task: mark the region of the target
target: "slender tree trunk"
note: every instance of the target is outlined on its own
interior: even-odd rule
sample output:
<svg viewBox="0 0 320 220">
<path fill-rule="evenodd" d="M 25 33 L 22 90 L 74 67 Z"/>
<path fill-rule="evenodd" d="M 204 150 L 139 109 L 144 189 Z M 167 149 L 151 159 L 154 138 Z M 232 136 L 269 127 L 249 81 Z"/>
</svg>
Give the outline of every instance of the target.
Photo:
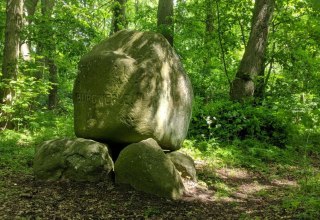
<svg viewBox="0 0 320 220">
<path fill-rule="evenodd" d="M 135 12 L 137 15 L 139 11 L 140 1 L 141 0 L 135 0 Z"/>
<path fill-rule="evenodd" d="M 11 104 L 15 94 L 14 89 L 9 86 L 10 80 L 16 80 L 18 72 L 18 65 L 20 38 L 20 34 L 22 26 L 23 12 L 23 0 L 7 0 L 6 15 L 5 43 L 3 55 L 2 71 L 1 82 L 7 86 L 4 88 L 0 88 L 0 100 L 1 104 Z"/>
<path fill-rule="evenodd" d="M 216 0 L 217 19 L 218 21 L 218 39 L 221 52 L 221 57 L 223 64 L 224 70 L 229 86 L 231 86 L 231 82 L 228 71 L 225 56 L 225 50 L 222 39 L 221 27 L 220 14 L 219 0 Z"/>
<path fill-rule="evenodd" d="M 160 33 L 164 35 L 164 36 L 168 41 L 171 45 L 173 45 L 174 37 L 174 26 L 173 17 L 174 13 L 173 6 L 173 0 L 159 0 L 158 6 L 157 17 L 157 26 Z"/>
<path fill-rule="evenodd" d="M 57 106 L 58 94 L 58 85 L 57 87 L 58 79 L 57 68 L 55 64 L 53 59 L 47 58 L 46 59 L 46 65 L 49 69 L 49 82 L 51 82 L 52 83 L 51 88 L 49 92 L 48 101 L 48 107 L 49 109 L 53 109 Z"/>
<path fill-rule="evenodd" d="M 246 41 L 244 29 L 244 26 L 241 20 L 240 15 L 238 18 L 239 27 L 240 25 L 241 35 L 242 42 L 244 46 L 245 48 L 246 46 Z"/>
<path fill-rule="evenodd" d="M 254 96 L 255 89 L 256 87 L 255 83 L 257 79 L 257 75 L 261 74 L 264 70 L 265 53 L 267 45 L 268 29 L 270 19 L 271 19 L 275 4 L 274 0 L 256 0 L 255 3 L 252 21 L 251 31 L 249 39 L 245 51 L 235 78 L 232 83 L 230 91 L 230 96 L 232 100 L 242 100 Z"/>
<path fill-rule="evenodd" d="M 110 35 L 119 31 L 127 28 L 126 9 L 126 4 L 127 0 L 114 0 L 113 10 L 113 14 L 112 25 Z"/>
<path fill-rule="evenodd" d="M 135 0 L 134 6 L 135 12 L 135 19 L 134 24 L 135 22 L 135 28 L 137 28 L 138 24 L 138 19 L 139 13 L 140 9 L 139 11 L 140 5 L 140 0 Z"/>
<path fill-rule="evenodd" d="M 41 11 L 45 21 L 42 26 L 43 29 L 42 32 L 43 35 L 41 40 L 42 42 L 40 48 L 41 51 L 44 55 L 44 64 L 49 71 L 49 81 L 51 85 L 51 89 L 49 90 L 48 101 L 48 109 L 52 109 L 56 108 L 58 100 L 58 94 L 57 96 L 58 86 L 58 75 L 57 68 L 54 61 L 55 51 L 55 47 L 54 34 L 51 21 L 52 13 L 55 2 L 55 0 L 41 0 Z"/>
<path fill-rule="evenodd" d="M 6 19 L 5 38 L 2 67 L 2 76 L 0 76 L 0 83 L 2 83 L 2 86 L 0 86 L 0 107 L 5 104 L 8 105 L 12 105 L 15 96 L 15 92 L 14 88 L 10 84 L 10 80 L 17 80 L 18 70 L 19 47 L 20 43 L 20 34 L 22 26 L 23 12 L 23 0 L 7 0 L 6 11 Z M 1 129 L 5 129 L 7 127 L 13 127 L 13 123 L 11 121 L 11 116 L 4 112 L 0 108 L 0 125 Z"/>
<path fill-rule="evenodd" d="M 263 67 L 261 71 L 258 75 L 256 90 L 255 94 L 256 103 L 262 102 L 263 101 L 265 97 L 266 87 L 270 77 L 271 72 L 273 68 L 274 60 L 275 42 L 273 42 L 270 53 L 271 54 L 269 64 L 269 68 L 267 72 L 267 75 L 265 76 L 266 67 L 267 65 L 265 60 L 264 63 Z M 274 23 L 272 23 L 271 28 L 273 34 L 275 31 L 275 27 Z"/>
<path fill-rule="evenodd" d="M 34 16 L 38 0 L 25 0 L 24 9 L 24 13 L 23 26 L 25 27 L 31 24 L 32 22 L 32 17 Z M 23 59 L 23 60 L 28 61 L 31 59 L 30 54 L 31 43 L 28 39 L 24 39 L 24 42 L 21 43 L 20 52 Z"/>
<path fill-rule="evenodd" d="M 36 6 L 37 6 L 39 0 L 25 0 L 25 8 L 27 12 L 28 16 L 26 17 L 29 23 L 32 23 L 32 16 L 34 16 L 36 10 Z"/>
<path fill-rule="evenodd" d="M 212 64 L 212 60 L 214 49 L 213 50 L 214 38 L 214 13 L 213 0 L 205 0 L 204 4 L 206 9 L 205 12 L 205 26 L 203 44 L 203 49 L 204 53 L 203 60 L 203 64 L 201 78 L 206 78 L 210 77 L 211 72 L 213 68 Z M 208 102 L 211 98 L 212 96 L 211 91 L 206 91 L 205 96 L 205 101 Z"/>
<path fill-rule="evenodd" d="M 212 0 L 207 0 L 205 1 L 206 13 L 205 25 L 204 44 L 204 49 L 206 53 L 203 60 L 204 64 L 203 69 L 204 75 L 207 76 L 210 74 L 211 66 L 211 59 L 213 55 L 213 49 L 212 47 L 214 36 L 213 37 L 214 31 L 214 11 L 213 4 Z"/>
</svg>

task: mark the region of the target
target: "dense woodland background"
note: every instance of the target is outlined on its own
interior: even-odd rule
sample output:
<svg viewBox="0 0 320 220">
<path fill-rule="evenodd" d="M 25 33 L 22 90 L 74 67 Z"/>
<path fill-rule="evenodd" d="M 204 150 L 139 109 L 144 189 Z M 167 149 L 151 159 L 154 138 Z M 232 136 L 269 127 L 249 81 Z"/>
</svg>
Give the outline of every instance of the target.
<svg viewBox="0 0 320 220">
<path fill-rule="evenodd" d="M 196 158 L 206 161 L 212 172 L 218 167 L 239 167 L 261 173 L 268 178 L 284 177 L 298 181 L 298 188 L 287 189 L 278 203 L 278 208 L 288 210 L 290 217 L 305 218 L 315 218 L 320 216 L 320 83 L 320 0 L 232 0 L 162 0 L 156 1 L 134 0 L 24 0 L 8 0 L 0 2 L 0 104 L 0 166 L 3 170 L 0 175 L 5 175 L 9 172 L 31 173 L 34 146 L 45 140 L 65 136 L 73 136 L 73 116 L 72 89 L 80 57 L 96 44 L 113 33 L 124 28 L 158 32 L 162 33 L 173 46 L 179 55 L 193 86 L 195 97 L 191 122 L 188 137 L 184 145 L 184 150 Z M 233 189 L 222 181 L 210 181 L 210 174 L 199 172 L 199 179 L 208 185 L 212 185 L 224 196 L 230 195 Z"/>
</svg>

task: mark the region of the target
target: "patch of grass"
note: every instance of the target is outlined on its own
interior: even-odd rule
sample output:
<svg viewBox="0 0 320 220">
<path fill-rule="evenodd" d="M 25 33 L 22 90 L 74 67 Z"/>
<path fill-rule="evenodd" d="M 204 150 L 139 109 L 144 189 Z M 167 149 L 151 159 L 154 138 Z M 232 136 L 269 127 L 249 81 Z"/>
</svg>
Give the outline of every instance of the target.
<svg viewBox="0 0 320 220">
<path fill-rule="evenodd" d="M 161 212 L 158 208 L 154 207 L 147 207 L 144 211 L 144 218 L 149 218 L 153 216 L 157 216 L 157 215 L 161 214 Z"/>
<path fill-rule="evenodd" d="M 219 181 L 214 184 L 214 188 L 216 189 L 216 193 L 215 196 L 219 197 L 217 198 L 225 197 L 229 197 L 234 191 L 235 190 L 228 185 L 221 181 Z"/>
<path fill-rule="evenodd" d="M 32 162 L 34 153 L 34 149 L 31 141 L 29 137 L 30 134 L 26 131 L 22 132 L 18 132 L 7 130 L 0 134 L 0 167 L 5 167 L 17 171 L 30 172 L 30 167 L 32 166 Z"/>
<path fill-rule="evenodd" d="M 17 131 L 13 130 L 6 130 L 0 133 L 0 168 L 6 168 L 12 170 L 26 173 L 30 173 L 32 170 L 32 164 L 35 150 L 34 150 L 36 146 L 40 144 L 44 141 L 57 138 L 68 137 L 73 137 L 73 121 L 72 117 L 67 115 L 61 116 L 55 116 L 53 112 L 49 112 L 45 113 L 41 113 L 34 124 L 28 129 L 21 130 Z"/>
<path fill-rule="evenodd" d="M 320 174 L 319 172 L 312 176 L 307 177 L 299 182 L 300 187 L 299 190 L 292 192 L 285 198 L 284 198 L 282 206 L 287 209 L 295 213 L 295 217 L 301 219 L 318 219 L 320 216 Z"/>
<path fill-rule="evenodd" d="M 236 168 L 238 167 L 248 169 L 254 172 L 258 172 L 270 180 L 280 178 L 298 181 L 298 187 L 286 188 L 286 194 L 281 195 L 280 200 L 283 202 L 277 206 L 278 210 L 285 209 L 291 213 L 294 218 L 303 219 L 318 219 L 320 216 L 320 161 L 319 147 L 302 145 L 296 146 L 288 146 L 284 148 L 279 148 L 275 146 L 259 142 L 255 140 L 247 139 L 248 140 L 236 141 L 229 144 L 221 144 L 214 140 L 203 141 L 191 140 L 186 141 L 184 145 L 184 150 L 189 154 L 206 162 L 206 168 L 200 171 L 199 179 L 204 181 L 210 187 L 215 188 L 217 197 L 227 197 L 234 191 L 232 187 L 223 182 L 218 176 L 215 176 L 215 170 L 223 167 Z M 256 193 L 256 195 L 265 198 L 269 197 L 269 190 L 262 190 Z"/>
<path fill-rule="evenodd" d="M 305 163 L 309 164 L 312 162 L 307 158 L 303 159 L 299 150 L 291 147 L 283 148 L 279 148 L 275 146 L 260 142 L 256 140 L 247 139 L 243 141 L 237 140 L 230 144 L 220 143 L 214 140 L 203 141 L 189 140 L 186 141 L 183 148 L 185 152 L 191 155 L 192 157 L 201 159 L 207 161 L 215 167 L 222 167 L 227 166 L 247 168 L 254 171 L 261 172 L 269 175 L 274 174 L 272 169 L 285 169 L 288 167 L 300 167 Z M 279 174 L 285 174 L 285 172 L 279 172 Z"/>
<path fill-rule="evenodd" d="M 269 195 L 269 191 L 266 189 L 261 189 L 263 190 L 259 190 L 259 191 L 254 194 L 261 197 L 268 197 Z"/>
</svg>

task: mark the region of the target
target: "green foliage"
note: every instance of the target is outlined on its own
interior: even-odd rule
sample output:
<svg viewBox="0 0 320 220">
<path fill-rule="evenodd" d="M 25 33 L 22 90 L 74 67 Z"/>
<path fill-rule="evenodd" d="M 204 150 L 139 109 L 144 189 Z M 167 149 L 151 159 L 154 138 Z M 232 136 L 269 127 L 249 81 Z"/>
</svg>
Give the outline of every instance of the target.
<svg viewBox="0 0 320 220">
<path fill-rule="evenodd" d="M 270 173 L 269 166 L 273 164 L 279 167 L 279 172 L 282 171 L 285 173 L 288 166 L 293 166 L 297 164 L 303 165 L 303 161 L 301 161 L 301 152 L 294 148 L 290 147 L 284 149 L 264 143 L 254 139 L 247 139 L 242 141 L 236 140 L 229 144 L 224 143 L 220 143 L 213 139 L 211 139 L 206 141 L 192 140 L 185 141 L 183 150 L 190 154 L 195 158 L 205 158 L 217 167 L 229 166 L 238 167 L 244 167 L 261 172 Z M 306 162 L 309 163 L 308 159 Z"/>
<path fill-rule="evenodd" d="M 73 120 L 71 115 L 57 116 L 55 113 L 47 111 L 48 112 L 41 112 L 33 115 L 34 119 L 29 125 L 29 129 L 22 129 L 18 131 L 12 130 L 6 130 L 0 133 L 0 168 L 4 168 L 16 171 L 23 172 L 31 172 L 33 158 L 34 156 L 34 150 L 36 146 L 47 140 L 64 137 L 74 137 L 73 128 Z"/>
<path fill-rule="evenodd" d="M 144 218 L 151 218 L 152 216 L 156 216 L 160 214 L 161 212 L 158 208 L 154 207 L 147 207 L 144 212 Z"/>
<path fill-rule="evenodd" d="M 319 199 L 320 191 L 320 175 L 319 173 L 315 175 L 314 174 L 310 177 L 308 177 L 300 181 L 300 186 L 299 190 L 291 193 L 284 200 L 282 206 L 287 209 L 295 213 L 295 218 L 304 219 L 317 219 L 320 215 L 320 203 Z"/>
<path fill-rule="evenodd" d="M 41 99 L 38 99 L 39 96 L 47 94 L 48 90 L 51 86 L 46 82 L 42 81 L 35 78 L 34 74 L 37 70 L 34 62 L 27 62 L 20 66 L 20 73 L 24 72 L 26 74 L 19 74 L 17 80 L 5 81 L 0 84 L 1 88 L 14 89 L 15 93 L 15 96 L 13 100 L 12 105 L 1 105 L 0 110 L 3 114 L 1 120 L 2 121 L 6 121 L 11 120 L 14 124 L 17 129 L 28 124 L 29 123 L 34 120 L 34 114 L 36 110 L 39 111 L 39 107 L 41 110 Z"/>
<path fill-rule="evenodd" d="M 276 194 L 274 200 L 281 198 L 280 204 L 275 204 L 275 209 L 285 210 L 291 214 L 291 218 L 298 219 L 317 219 L 320 215 L 320 204 L 319 200 L 320 192 L 319 154 L 315 154 L 311 149 L 307 150 L 303 147 L 299 149 L 292 147 L 284 149 L 264 144 L 256 140 L 249 139 L 241 141 L 237 140 L 230 144 L 221 144 L 214 140 L 201 141 L 195 140 L 186 140 L 182 149 L 195 158 L 200 158 L 207 163 L 205 170 L 198 171 L 199 182 L 214 188 L 216 197 L 231 197 L 236 190 L 236 179 L 230 183 L 224 181 L 216 175 L 215 169 L 224 168 L 229 168 L 230 172 L 236 168 L 245 168 L 257 172 L 272 181 L 274 179 L 283 179 L 298 180 L 298 186 L 286 188 L 286 196 Z M 267 189 L 257 192 L 257 196 L 267 198 L 271 195 Z"/>
<path fill-rule="evenodd" d="M 131 18 L 128 16 L 129 24 L 129 28 L 131 29 L 150 31 L 156 31 L 157 29 L 157 19 L 156 21 L 157 15 L 157 1 L 141 1 L 133 3 L 133 1 L 131 1 L 131 5 L 129 0 L 127 4 L 128 8 L 128 15 L 130 15 L 131 13 L 132 17 Z M 134 4 L 139 4 L 137 5 Z"/>
<path fill-rule="evenodd" d="M 30 172 L 31 170 L 32 162 L 34 153 L 34 149 L 32 147 L 28 147 L 26 143 L 30 142 L 30 133 L 26 132 L 27 133 L 19 133 L 11 130 L 7 130 L 0 134 L 0 168 L 8 168 L 21 171 Z"/>
<path fill-rule="evenodd" d="M 249 139 L 255 139 L 267 143 L 281 147 L 284 147 L 288 138 L 288 123 L 280 117 L 278 117 L 278 112 L 266 106 L 254 106 L 250 103 L 236 103 L 229 101 L 218 101 L 206 104 L 198 97 L 195 102 L 192 120 L 191 122 L 189 136 L 207 140 L 213 138 L 215 138 L 223 142 L 231 142 L 238 139 L 242 140 Z"/>
<path fill-rule="evenodd" d="M 218 1 L 194 0 L 190 1 L 176 1 L 175 10 L 175 28 L 174 45 L 193 84 L 195 99 L 188 140 L 184 144 L 183 150 L 198 160 L 206 161 L 211 172 L 199 174 L 200 183 L 213 187 L 220 197 L 230 196 L 236 188 L 227 184 L 215 175 L 214 168 L 229 167 L 240 167 L 261 173 L 269 178 L 284 177 L 299 179 L 299 188 L 291 190 L 279 207 L 295 214 L 291 218 L 308 219 L 315 219 L 319 217 L 320 176 L 319 172 L 320 144 L 320 55 L 319 51 L 320 33 L 320 5 L 318 0 L 300 0 L 276 1 L 276 8 L 270 26 L 265 74 L 271 73 L 266 88 L 265 99 L 259 107 L 248 103 L 234 103 L 228 100 L 229 85 L 228 78 L 233 79 L 250 33 L 253 1 Z M 34 147 L 46 140 L 61 137 L 73 137 L 73 115 L 72 96 L 73 82 L 77 73 L 77 65 L 80 57 L 94 45 L 109 36 L 112 19 L 112 1 L 98 1 L 90 0 L 82 1 L 67 0 L 54 2 L 53 16 L 42 16 L 39 4 L 32 19 L 32 25 L 25 26 L 21 34 L 22 41 L 28 41 L 31 45 L 31 62 L 19 61 L 19 73 L 16 81 L 0 81 L 0 86 L 14 89 L 16 93 L 13 105 L 0 105 L 1 121 L 12 119 L 16 130 L 6 130 L 0 132 L 0 170 L 7 170 L 30 173 L 34 152 Z M 157 1 L 127 1 L 126 8 L 129 29 L 157 31 Z M 58 107 L 53 111 L 47 111 L 47 94 L 52 85 L 49 81 L 49 72 L 44 63 L 44 55 L 53 59 L 58 71 Z M 5 32 L 5 1 L 0 1 L 0 68 L 2 64 Z M 148 206 L 144 212 L 144 217 L 151 218 L 158 215 L 159 211 L 156 207 Z M 207 28 L 209 11 L 212 15 L 213 32 L 208 33 Z M 267 196 L 268 190 L 259 192 L 261 196 Z M 224 56 L 226 64 L 226 70 L 223 61 Z"/>
</svg>

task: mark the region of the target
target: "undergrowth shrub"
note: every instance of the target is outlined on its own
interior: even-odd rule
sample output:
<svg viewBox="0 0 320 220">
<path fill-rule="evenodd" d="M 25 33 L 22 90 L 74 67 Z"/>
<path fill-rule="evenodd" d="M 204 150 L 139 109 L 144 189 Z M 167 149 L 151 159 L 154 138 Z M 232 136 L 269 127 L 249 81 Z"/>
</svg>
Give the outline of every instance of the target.
<svg viewBox="0 0 320 220">
<path fill-rule="evenodd" d="M 278 111 L 274 111 L 270 108 L 266 106 L 252 106 L 252 104 L 238 103 L 226 100 L 208 103 L 209 104 L 204 104 L 200 98 L 196 98 L 193 111 L 193 115 L 190 126 L 189 132 L 189 136 L 194 138 L 207 140 L 215 138 L 223 142 L 231 142 L 238 139 L 242 140 L 249 139 L 254 139 L 280 147 L 284 147 L 288 140 L 288 133 L 290 128 L 286 118 L 281 117 Z"/>
<path fill-rule="evenodd" d="M 36 70 L 37 66 L 34 61 L 27 63 L 21 63 L 18 76 L 16 80 L 5 80 L 0 83 L 0 87 L 8 89 L 13 90 L 15 94 L 12 102 L 10 105 L 6 104 L 0 106 L 0 111 L 2 114 L 0 119 L 0 123 L 5 124 L 10 123 L 9 128 L 21 129 L 26 127 L 28 124 L 36 119 L 35 113 L 39 111 L 43 110 L 43 97 L 46 97 L 51 86 L 49 83 L 43 80 L 36 77 Z"/>
<path fill-rule="evenodd" d="M 48 98 L 48 93 L 52 86 L 48 78 L 49 73 L 47 68 L 43 67 L 41 63 L 35 59 L 28 62 L 21 61 L 19 67 L 19 73 L 16 80 L 6 80 L 0 83 L 0 88 L 4 88 L 13 90 L 15 94 L 12 103 L 0 105 L 0 124 L 6 128 L 18 130 L 31 129 L 31 130 L 39 125 L 43 124 L 43 120 L 38 120 L 44 115 L 48 116 L 51 114 L 47 114 Z M 73 115 L 72 92 L 73 84 L 69 82 L 74 80 L 74 68 L 69 71 L 66 71 L 60 74 L 58 78 L 58 104 L 52 113 L 56 116 Z M 41 59 L 43 57 L 37 57 L 37 59 Z"/>
</svg>

